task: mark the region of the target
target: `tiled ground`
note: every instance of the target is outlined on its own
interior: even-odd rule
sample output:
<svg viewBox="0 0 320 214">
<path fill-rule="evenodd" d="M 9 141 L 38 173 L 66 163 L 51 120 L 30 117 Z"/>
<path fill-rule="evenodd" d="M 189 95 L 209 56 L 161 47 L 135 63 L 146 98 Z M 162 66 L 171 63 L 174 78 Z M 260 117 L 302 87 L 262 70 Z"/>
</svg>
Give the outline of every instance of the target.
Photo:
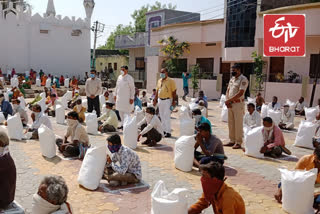
<svg viewBox="0 0 320 214">
<path fill-rule="evenodd" d="M 106 192 L 103 187 L 103 181 L 99 190 L 93 191 L 88 191 L 79 187 L 77 180 L 78 172 L 82 162 L 78 160 L 62 160 L 59 156 L 52 159 L 47 159 L 41 156 L 39 142 L 35 141 L 11 141 L 10 147 L 11 153 L 16 163 L 18 175 L 17 182 L 16 200 L 25 208 L 27 213 L 30 213 L 32 200 L 32 196 L 36 191 L 39 183 L 42 177 L 50 174 L 63 176 L 66 180 L 70 190 L 68 200 L 72 205 L 75 213 L 128 214 L 128 213 L 139 214 L 149 214 L 151 207 L 151 199 L 150 194 L 155 183 L 160 179 L 164 181 L 170 191 L 174 188 L 183 187 L 189 189 L 189 204 L 191 205 L 201 194 L 200 175 L 198 171 L 194 170 L 188 173 L 175 169 L 173 159 L 173 149 L 174 143 L 179 135 L 179 127 L 178 112 L 172 115 L 173 138 L 164 140 L 159 148 L 148 148 L 144 146 L 139 146 L 136 150 L 142 160 L 143 181 L 151 187 L 117 192 Z M 293 168 L 297 159 L 293 158 L 286 160 L 258 159 L 245 156 L 241 150 L 235 151 L 229 148 L 225 148 L 228 159 L 226 163 L 227 182 L 237 190 L 245 200 L 247 212 L 251 214 L 266 213 L 274 214 L 279 213 L 284 213 L 273 198 L 273 194 L 280 179 L 278 168 L 282 166 Z M 220 122 L 220 114 L 221 110 L 218 106 L 218 102 L 210 102 L 209 107 L 209 118 L 213 125 L 213 132 L 225 142 L 227 141 L 228 131 L 226 123 Z M 286 143 L 296 157 L 300 157 L 305 154 L 312 154 L 311 150 L 292 147 L 295 137 L 295 133 L 285 133 Z M 56 124 L 55 119 L 51 118 L 54 128 L 56 134 L 62 136 L 66 130 L 66 126 Z M 101 135 L 99 136 L 90 136 L 91 142 L 105 142 L 107 135 Z M 296 118 L 296 128 L 302 118 Z M 203 213 L 213 213 L 211 207 Z"/>
</svg>

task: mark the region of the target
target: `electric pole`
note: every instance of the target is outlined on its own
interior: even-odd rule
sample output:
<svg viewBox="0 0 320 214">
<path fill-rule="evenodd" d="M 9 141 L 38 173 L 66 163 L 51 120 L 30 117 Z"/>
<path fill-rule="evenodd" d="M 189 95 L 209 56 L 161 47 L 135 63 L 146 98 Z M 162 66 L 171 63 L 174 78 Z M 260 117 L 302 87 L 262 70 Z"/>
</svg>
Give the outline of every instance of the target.
<svg viewBox="0 0 320 214">
<path fill-rule="evenodd" d="M 315 95 L 317 82 L 320 74 L 320 49 L 319 51 L 318 58 L 317 62 L 318 61 L 315 75 L 315 79 L 313 83 L 313 87 L 310 101 L 310 107 L 314 106 L 313 105 L 314 95 Z"/>
<path fill-rule="evenodd" d="M 98 33 L 102 33 L 104 30 L 105 25 L 97 21 L 95 22 L 94 23 L 94 24 L 91 29 L 94 33 L 94 45 L 93 49 L 92 58 L 91 68 L 94 69 L 96 68 L 95 64 L 96 58 L 96 46 L 97 38 L 99 37 L 98 34 Z"/>
</svg>

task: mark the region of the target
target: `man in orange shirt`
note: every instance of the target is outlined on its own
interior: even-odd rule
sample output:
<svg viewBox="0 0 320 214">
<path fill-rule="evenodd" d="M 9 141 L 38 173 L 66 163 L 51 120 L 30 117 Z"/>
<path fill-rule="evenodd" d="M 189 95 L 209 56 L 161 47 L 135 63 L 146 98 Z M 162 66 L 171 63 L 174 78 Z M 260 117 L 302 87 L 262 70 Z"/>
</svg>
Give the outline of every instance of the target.
<svg viewBox="0 0 320 214">
<path fill-rule="evenodd" d="M 212 205 L 215 214 L 245 214 L 245 204 L 240 194 L 226 184 L 225 183 L 225 169 L 220 163 L 216 162 L 212 162 L 200 165 L 200 169 L 202 174 L 201 180 L 203 191 L 201 198 L 199 198 L 198 202 L 191 206 L 188 211 L 188 214 L 199 214 L 205 209 Z"/>
<path fill-rule="evenodd" d="M 301 158 L 300 159 L 297 163 L 295 169 L 298 170 L 310 170 L 314 168 L 316 168 L 318 169 L 318 173 L 316 181 L 316 184 L 320 184 L 320 147 L 316 147 L 313 154 L 309 155 L 306 155 Z M 281 182 L 278 186 L 278 188 L 277 192 L 274 196 L 276 200 L 280 203 L 282 202 L 282 195 Z"/>
</svg>

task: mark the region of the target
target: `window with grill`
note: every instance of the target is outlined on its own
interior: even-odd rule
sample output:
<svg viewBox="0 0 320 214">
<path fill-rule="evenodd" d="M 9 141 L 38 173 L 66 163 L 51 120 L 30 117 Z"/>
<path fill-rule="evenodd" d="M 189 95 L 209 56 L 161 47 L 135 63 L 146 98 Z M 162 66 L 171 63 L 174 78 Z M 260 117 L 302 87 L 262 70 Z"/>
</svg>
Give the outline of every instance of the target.
<svg viewBox="0 0 320 214">
<path fill-rule="evenodd" d="M 240 0 L 242 1 L 227 0 L 227 17 L 226 30 L 225 47 L 254 47 L 255 32 L 256 24 L 256 18 L 257 0 Z"/>
<path fill-rule="evenodd" d="M 145 69 L 145 65 L 144 58 L 142 57 L 138 57 L 140 58 L 136 58 L 136 70 L 144 70 Z"/>
<path fill-rule="evenodd" d="M 114 63 L 114 70 L 117 71 L 117 63 Z"/>
<path fill-rule="evenodd" d="M 173 78 L 181 78 L 183 72 L 187 72 L 188 70 L 188 63 L 187 59 L 173 59 L 173 64 L 174 69 L 173 70 L 169 70 L 169 76 Z"/>
</svg>

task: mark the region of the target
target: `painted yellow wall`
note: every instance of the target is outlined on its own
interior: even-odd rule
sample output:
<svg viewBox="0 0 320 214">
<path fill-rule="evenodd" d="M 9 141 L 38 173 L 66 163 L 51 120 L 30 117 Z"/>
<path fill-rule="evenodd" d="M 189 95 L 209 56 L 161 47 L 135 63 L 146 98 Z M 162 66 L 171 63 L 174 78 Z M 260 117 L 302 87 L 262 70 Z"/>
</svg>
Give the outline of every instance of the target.
<svg viewBox="0 0 320 214">
<path fill-rule="evenodd" d="M 128 65 L 129 61 L 129 57 L 125 56 L 117 55 L 111 55 L 109 56 L 97 56 L 96 61 L 96 70 L 99 72 L 104 71 L 105 67 L 108 67 L 108 63 L 112 63 L 112 68 L 114 69 L 114 63 L 117 63 L 117 70 L 114 70 L 114 73 L 116 79 L 120 74 L 121 66 L 126 65 Z"/>
</svg>

